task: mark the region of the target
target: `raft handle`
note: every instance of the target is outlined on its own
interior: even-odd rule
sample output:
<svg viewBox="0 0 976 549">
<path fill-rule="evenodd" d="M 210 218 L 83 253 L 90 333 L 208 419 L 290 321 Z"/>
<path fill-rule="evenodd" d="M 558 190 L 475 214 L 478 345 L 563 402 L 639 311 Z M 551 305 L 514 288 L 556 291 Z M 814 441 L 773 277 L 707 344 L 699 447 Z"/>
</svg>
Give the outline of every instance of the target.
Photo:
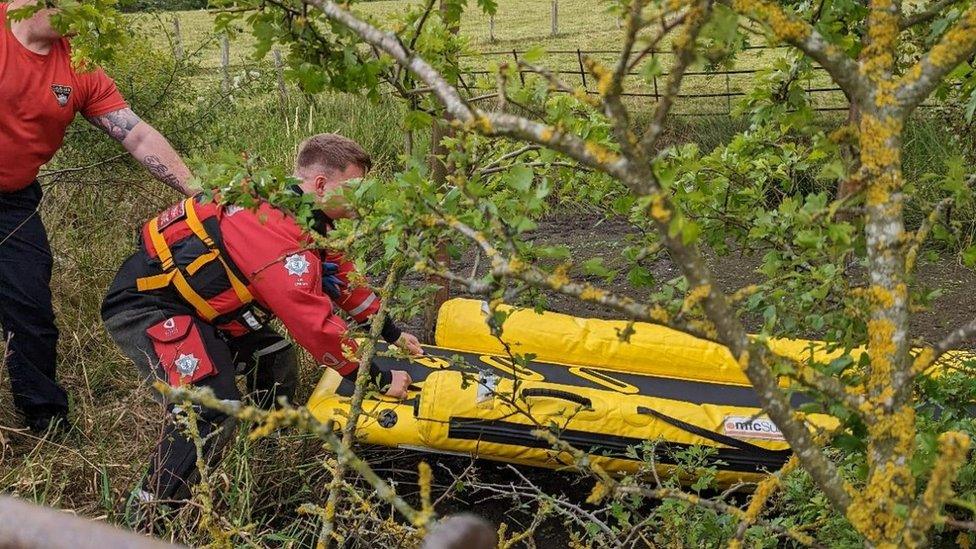
<svg viewBox="0 0 976 549">
<path fill-rule="evenodd" d="M 691 424 L 644 406 L 637 406 L 637 414 L 650 416 L 690 433 L 714 442 L 728 446 L 758 457 L 776 454 L 781 451 L 772 450 L 756 445 Z"/>
<path fill-rule="evenodd" d="M 592 403 L 591 399 L 566 391 L 556 389 L 538 388 L 528 388 L 522 390 L 520 394 L 522 399 L 533 397 L 545 397 L 566 400 L 580 405 L 587 408 L 592 408 Z"/>
</svg>

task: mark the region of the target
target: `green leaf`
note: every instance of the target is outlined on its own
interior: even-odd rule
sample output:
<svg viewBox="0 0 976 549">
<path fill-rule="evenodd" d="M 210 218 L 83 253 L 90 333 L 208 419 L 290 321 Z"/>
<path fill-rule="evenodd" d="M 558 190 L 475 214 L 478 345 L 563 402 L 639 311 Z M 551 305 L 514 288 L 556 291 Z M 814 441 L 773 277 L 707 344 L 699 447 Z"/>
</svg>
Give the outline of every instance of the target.
<svg viewBox="0 0 976 549">
<path fill-rule="evenodd" d="M 583 262 L 582 267 L 585 274 L 594 276 L 607 277 L 611 274 L 611 271 L 604 266 L 604 259 L 601 257 L 595 257 Z"/>
<path fill-rule="evenodd" d="M 507 173 L 505 179 L 507 185 L 517 191 L 524 193 L 530 189 L 533 179 L 533 171 L 529 168 L 523 165 L 515 165 Z"/>
<path fill-rule="evenodd" d="M 976 244 L 965 249 L 962 254 L 962 258 L 964 263 L 967 267 L 973 267 L 976 263 Z"/>
<path fill-rule="evenodd" d="M 545 56 L 546 52 L 545 48 L 541 45 L 536 45 L 527 50 L 521 57 L 525 62 L 530 63 L 535 63 L 541 60 Z"/>
<path fill-rule="evenodd" d="M 494 15 L 497 11 L 497 0 L 477 0 L 477 4 L 485 14 Z"/>
<path fill-rule="evenodd" d="M 407 113 L 404 118 L 404 127 L 408 130 L 418 130 L 428 128 L 431 126 L 433 119 L 429 113 L 423 111 L 413 110 Z"/>
<path fill-rule="evenodd" d="M 542 246 L 534 248 L 533 251 L 539 256 L 554 259 L 565 260 L 570 258 L 570 250 L 568 246 L 564 245 L 558 245 L 556 246 Z"/>
<path fill-rule="evenodd" d="M 663 68 L 659 60 L 656 56 L 652 56 L 651 58 L 643 63 L 640 69 L 640 76 L 648 83 L 652 83 L 659 76 L 663 75 Z"/>
</svg>

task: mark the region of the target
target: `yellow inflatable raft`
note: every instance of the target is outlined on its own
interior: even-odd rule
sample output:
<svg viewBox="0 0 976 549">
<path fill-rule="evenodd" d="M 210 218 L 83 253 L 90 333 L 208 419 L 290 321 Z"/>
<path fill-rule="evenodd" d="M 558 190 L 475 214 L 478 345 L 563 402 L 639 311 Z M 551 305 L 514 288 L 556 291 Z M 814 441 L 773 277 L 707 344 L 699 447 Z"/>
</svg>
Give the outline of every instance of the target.
<svg viewBox="0 0 976 549">
<path fill-rule="evenodd" d="M 778 469 L 791 453 L 776 425 L 763 415 L 751 387 L 655 376 L 642 372 L 624 372 L 597 367 L 538 362 L 516 365 L 504 356 L 426 347 L 427 357 L 411 360 L 380 356 L 376 362 L 383 369 L 405 369 L 413 376 L 415 389 L 404 402 L 380 396 L 366 399 L 357 432 L 362 443 L 456 454 L 520 464 L 554 468 L 573 467 L 572 455 L 555 449 L 539 432 L 548 431 L 590 455 L 592 460 L 611 472 L 633 472 L 649 461 L 650 453 L 661 474 L 673 472 L 680 452 L 696 444 L 714 449 L 705 461 L 720 469 L 718 480 L 723 484 L 758 480 L 764 473 Z M 320 421 L 334 420 L 343 425 L 354 386 L 331 370 L 325 374 L 308 402 L 309 411 Z M 822 415 L 815 421 L 828 428 L 834 419 Z"/>
<path fill-rule="evenodd" d="M 727 347 L 665 327 L 646 323 L 630 323 L 626 321 L 580 318 L 553 312 L 538 313 L 531 309 L 516 309 L 503 304 L 499 309 L 509 314 L 504 323 L 502 339 L 514 354 L 533 354 L 539 360 L 599 367 L 630 372 L 641 372 L 678 379 L 690 379 L 744 386 L 751 385 Z M 489 312 L 487 302 L 471 299 L 451 299 L 440 308 L 435 334 L 436 342 L 440 347 L 485 353 L 505 353 L 505 346 L 490 332 L 486 319 Z M 827 364 L 843 355 L 843 351 L 823 341 L 799 339 L 770 339 L 767 344 L 774 353 L 793 360 L 800 365 L 811 363 Z M 976 362 L 976 354 L 965 351 L 949 351 L 929 373 L 936 373 L 945 366 L 961 366 L 966 362 Z M 620 334 L 626 329 L 633 330 L 627 342 L 621 341 Z M 856 360 L 864 350 L 856 349 L 850 354 Z"/>
<path fill-rule="evenodd" d="M 778 428 L 761 411 L 755 393 L 726 347 L 662 327 L 648 324 L 576 318 L 554 312 L 513 311 L 504 324 L 503 340 L 515 355 L 535 355 L 535 361 L 513 365 L 504 346 L 490 332 L 486 323 L 487 305 L 481 301 L 455 298 L 442 305 L 436 329 L 437 347 L 426 347 L 428 356 L 414 360 L 381 356 L 376 360 L 381 368 L 407 370 L 415 381 L 409 399 L 400 402 L 380 396 L 367 399 L 357 432 L 362 442 L 434 452 L 453 453 L 513 463 L 555 468 L 573 467 L 571 454 L 555 450 L 544 434 L 554 433 L 609 471 L 635 471 L 649 461 L 647 452 L 653 452 L 653 461 L 664 474 L 673 470 L 680 452 L 696 444 L 713 449 L 707 460 L 718 468 L 720 483 L 758 480 L 765 472 L 778 469 L 791 453 Z M 319 420 L 346 421 L 353 386 L 331 370 L 323 376 L 307 406 Z M 771 340 L 772 351 L 802 363 L 809 361 L 828 362 L 841 354 L 823 342 L 803 340 Z M 807 419 L 818 427 L 832 429 L 838 423 L 833 417 L 813 414 Z M 949 360 L 973 360 L 972 353 L 954 353 Z M 620 341 L 619 333 L 626 328 L 633 330 L 628 342 Z M 793 395 L 795 406 L 804 403 L 803 395 Z"/>
</svg>

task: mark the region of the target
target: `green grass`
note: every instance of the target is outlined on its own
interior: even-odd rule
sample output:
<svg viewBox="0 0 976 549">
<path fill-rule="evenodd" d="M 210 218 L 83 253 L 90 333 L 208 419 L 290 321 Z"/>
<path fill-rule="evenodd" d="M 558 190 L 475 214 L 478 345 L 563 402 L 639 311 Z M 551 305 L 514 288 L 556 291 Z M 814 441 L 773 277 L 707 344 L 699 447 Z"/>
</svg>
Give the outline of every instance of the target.
<svg viewBox="0 0 976 549">
<path fill-rule="evenodd" d="M 537 64 L 563 74 L 564 81 L 571 86 L 584 86 L 580 71 L 580 57 L 575 51 L 594 52 L 590 56 L 606 64 L 613 64 L 617 57 L 613 53 L 621 48 L 622 30 L 618 29 L 616 16 L 609 12 L 603 3 L 580 0 L 563 0 L 559 2 L 559 34 L 551 36 L 550 0 L 501 0 L 495 18 L 495 42 L 489 39 L 489 17 L 475 8 L 469 9 L 462 21 L 460 33 L 467 40 L 470 54 L 462 58 L 462 65 L 469 70 L 483 71 L 498 63 L 514 61 L 513 50 L 521 52 L 538 46 L 549 52 Z M 216 14 L 208 11 L 186 11 L 157 15 L 138 15 L 132 16 L 164 45 L 172 38 L 172 18 L 179 18 L 184 51 L 195 54 L 209 82 L 217 82 L 221 55 L 220 40 L 214 34 L 213 24 Z M 717 74 L 706 67 L 697 66 L 685 77 L 682 95 L 717 95 L 742 92 L 757 78 L 754 74 Z M 254 60 L 252 56 L 254 40 L 244 28 L 230 36 L 230 61 L 235 75 L 248 66 L 269 67 L 268 60 Z M 738 97 L 688 97 L 680 100 L 673 111 L 677 114 L 727 114 Z M 358 4 L 357 10 L 380 24 L 387 24 L 393 15 L 410 6 L 420 5 L 420 0 L 388 0 Z M 749 71 L 767 68 L 785 54 L 785 49 L 751 50 L 741 53 L 729 69 L 736 71 Z M 651 94 L 662 91 L 666 81 L 662 77 L 655 83 L 632 76 L 627 87 L 630 93 Z M 839 107 L 845 104 L 840 92 L 817 92 L 812 95 L 819 107 Z M 827 74 L 819 71 L 804 85 L 809 88 L 831 88 Z M 672 64 L 673 56 L 666 52 L 657 56 L 665 70 Z M 639 97 L 632 101 L 652 103 L 653 97 Z M 587 78 L 586 87 L 591 91 L 595 89 L 593 78 Z M 481 87 L 494 89 L 493 81 L 482 81 Z M 470 75 L 465 80 L 474 88 L 476 79 Z"/>
</svg>

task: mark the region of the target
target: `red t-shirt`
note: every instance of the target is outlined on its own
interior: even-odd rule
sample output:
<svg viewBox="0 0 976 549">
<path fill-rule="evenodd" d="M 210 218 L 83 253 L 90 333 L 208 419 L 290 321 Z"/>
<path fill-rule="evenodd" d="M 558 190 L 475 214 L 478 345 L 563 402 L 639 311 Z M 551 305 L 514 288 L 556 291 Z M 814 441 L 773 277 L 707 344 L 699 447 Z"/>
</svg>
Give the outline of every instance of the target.
<svg viewBox="0 0 976 549">
<path fill-rule="evenodd" d="M 78 111 L 90 118 L 128 107 L 113 81 L 100 69 L 89 72 L 77 72 L 71 67 L 70 44 L 66 38 L 55 43 L 47 55 L 38 54 L 29 50 L 16 39 L 8 25 L 6 14 L 8 5 L 0 2 L 0 192 L 12 192 L 26 187 L 33 181 L 42 165 L 51 159 L 62 144 L 66 130 Z"/>
</svg>

